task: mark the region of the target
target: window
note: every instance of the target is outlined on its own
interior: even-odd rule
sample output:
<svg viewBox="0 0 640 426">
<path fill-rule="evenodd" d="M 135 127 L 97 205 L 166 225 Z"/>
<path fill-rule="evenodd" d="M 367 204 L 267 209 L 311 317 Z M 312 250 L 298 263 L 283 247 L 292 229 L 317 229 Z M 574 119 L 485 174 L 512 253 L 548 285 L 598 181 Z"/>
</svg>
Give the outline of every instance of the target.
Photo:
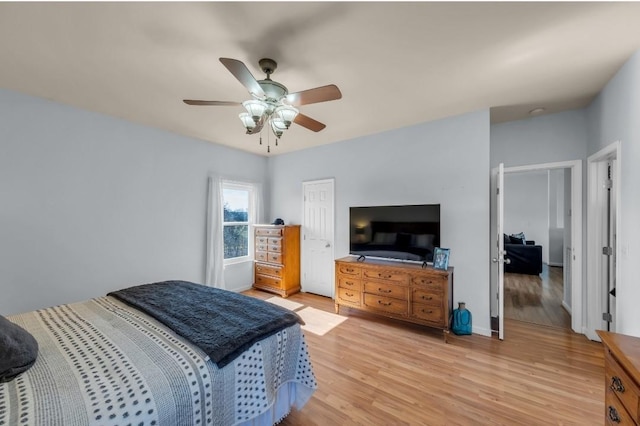
<svg viewBox="0 0 640 426">
<path fill-rule="evenodd" d="M 255 213 L 254 190 L 253 185 L 231 182 L 223 182 L 222 189 L 223 225 L 224 259 L 226 263 L 230 263 L 247 260 L 249 258 L 251 238 L 250 231 L 250 225 L 254 222 Z"/>
</svg>

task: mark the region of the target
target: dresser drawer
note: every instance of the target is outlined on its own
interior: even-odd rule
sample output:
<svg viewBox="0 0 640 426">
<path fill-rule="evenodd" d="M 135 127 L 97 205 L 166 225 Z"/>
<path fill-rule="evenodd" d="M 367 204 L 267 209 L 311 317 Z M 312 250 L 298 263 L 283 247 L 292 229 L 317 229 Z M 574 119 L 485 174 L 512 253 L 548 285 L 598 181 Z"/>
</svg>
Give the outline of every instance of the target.
<svg viewBox="0 0 640 426">
<path fill-rule="evenodd" d="M 353 305 L 353 304 L 360 305 L 361 292 L 345 288 L 338 288 L 338 298 L 340 302 L 346 302 Z"/>
<path fill-rule="evenodd" d="M 363 277 L 366 278 L 379 279 L 397 282 L 401 282 L 406 283 L 408 280 L 408 275 L 404 273 L 396 271 L 390 270 L 385 270 L 375 269 L 371 270 L 366 268 L 363 272 Z"/>
<path fill-rule="evenodd" d="M 634 420 L 638 421 L 638 405 L 640 402 L 640 393 L 639 389 L 617 362 L 609 353 L 605 352 L 605 382 L 608 392 L 611 391 L 616 395 Z"/>
<path fill-rule="evenodd" d="M 442 306 L 443 298 L 442 289 L 433 290 L 429 290 L 421 288 L 415 288 L 415 286 L 412 290 L 412 302 L 416 303 L 420 303 L 438 307 Z"/>
<path fill-rule="evenodd" d="M 255 255 L 255 260 L 264 262 L 268 261 L 268 253 L 265 251 L 260 251 L 256 250 Z"/>
<path fill-rule="evenodd" d="M 259 245 L 267 246 L 268 244 L 268 237 L 264 236 L 261 237 L 257 236 L 256 235 L 255 242 L 256 246 Z"/>
<path fill-rule="evenodd" d="M 269 237 L 268 240 L 268 244 L 270 245 L 274 245 L 281 246 L 282 244 L 282 238 L 278 237 Z"/>
<path fill-rule="evenodd" d="M 400 285 L 392 284 L 387 284 L 382 282 L 378 282 L 364 281 L 364 292 L 372 294 L 406 300 L 408 299 L 408 287 Z"/>
<path fill-rule="evenodd" d="M 338 284 L 339 288 L 342 288 L 349 289 L 361 292 L 362 290 L 362 283 L 359 279 L 355 279 L 351 277 L 347 276 L 339 276 L 338 279 Z"/>
<path fill-rule="evenodd" d="M 269 275 L 277 277 L 282 277 L 282 268 L 278 266 L 256 263 L 255 266 L 255 275 Z"/>
<path fill-rule="evenodd" d="M 364 305 L 368 308 L 393 314 L 398 315 L 407 316 L 408 304 L 406 300 L 397 299 L 389 297 L 365 293 L 364 296 Z"/>
<path fill-rule="evenodd" d="M 280 253 L 268 252 L 267 255 L 267 261 L 272 263 L 281 264 L 282 264 L 282 254 Z"/>
<path fill-rule="evenodd" d="M 434 306 L 420 303 L 412 303 L 412 316 L 419 319 L 432 322 L 441 324 L 443 321 L 442 308 Z"/>
<path fill-rule="evenodd" d="M 256 228 L 255 231 L 256 236 L 282 236 L 283 232 L 282 228 Z"/>
<path fill-rule="evenodd" d="M 627 425 L 631 426 L 636 424 L 633 420 L 620 401 L 613 390 L 608 386 L 606 387 L 605 402 L 605 424 L 613 426 L 622 426 Z"/>
<path fill-rule="evenodd" d="M 256 251 L 260 251 L 264 252 L 268 251 L 268 244 L 256 243 L 255 248 Z"/>
<path fill-rule="evenodd" d="M 338 273 L 343 275 L 347 275 L 355 277 L 360 277 L 361 275 L 361 268 L 359 267 L 355 267 L 351 265 L 338 264 Z"/>
<path fill-rule="evenodd" d="M 447 277 L 443 277 L 438 275 L 420 275 L 416 276 L 413 276 L 411 280 L 412 285 L 421 286 L 427 289 L 433 290 L 442 291 L 446 285 L 448 280 Z"/>
<path fill-rule="evenodd" d="M 279 278 L 260 274 L 255 275 L 255 283 L 261 285 L 265 285 L 273 287 L 280 288 L 283 281 Z"/>
<path fill-rule="evenodd" d="M 268 247 L 268 251 L 270 252 L 274 252 L 278 253 L 282 252 L 282 248 L 281 245 L 277 245 L 269 244 Z"/>
</svg>

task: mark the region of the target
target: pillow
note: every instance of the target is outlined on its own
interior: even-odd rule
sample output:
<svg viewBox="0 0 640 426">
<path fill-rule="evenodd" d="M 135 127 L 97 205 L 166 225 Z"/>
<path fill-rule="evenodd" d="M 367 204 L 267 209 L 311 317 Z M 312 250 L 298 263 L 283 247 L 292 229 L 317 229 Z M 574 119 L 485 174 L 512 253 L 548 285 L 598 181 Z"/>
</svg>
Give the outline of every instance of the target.
<svg viewBox="0 0 640 426">
<path fill-rule="evenodd" d="M 435 235 L 431 234 L 421 234 L 417 235 L 414 235 L 412 245 L 419 248 L 432 248 L 435 237 Z"/>
<path fill-rule="evenodd" d="M 374 234 L 373 244 L 387 245 L 391 245 L 395 244 L 396 240 L 396 233 L 378 232 Z"/>
<path fill-rule="evenodd" d="M 511 244 L 511 239 L 507 234 L 503 234 L 503 243 L 504 245 L 509 244 Z"/>
<path fill-rule="evenodd" d="M 512 244 L 519 244 L 523 245 L 526 244 L 526 240 L 525 236 L 523 232 L 521 232 L 517 234 L 511 234 L 510 238 Z"/>
<path fill-rule="evenodd" d="M 23 372 L 27 370 L 35 363 L 38 352 L 38 343 L 31 334 L 21 327 L 0 315 L 0 383 L 10 381 Z"/>
</svg>

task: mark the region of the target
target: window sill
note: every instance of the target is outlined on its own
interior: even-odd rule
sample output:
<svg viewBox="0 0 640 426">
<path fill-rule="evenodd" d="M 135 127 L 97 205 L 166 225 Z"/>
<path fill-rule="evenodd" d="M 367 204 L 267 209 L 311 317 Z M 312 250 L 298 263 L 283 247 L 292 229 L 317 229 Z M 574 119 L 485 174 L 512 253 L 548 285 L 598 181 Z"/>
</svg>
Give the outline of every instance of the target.
<svg viewBox="0 0 640 426">
<path fill-rule="evenodd" d="M 247 256 L 248 257 L 244 257 L 231 259 L 224 260 L 224 266 L 236 265 L 246 263 L 251 263 L 253 262 L 253 258 L 251 258 Z"/>
</svg>

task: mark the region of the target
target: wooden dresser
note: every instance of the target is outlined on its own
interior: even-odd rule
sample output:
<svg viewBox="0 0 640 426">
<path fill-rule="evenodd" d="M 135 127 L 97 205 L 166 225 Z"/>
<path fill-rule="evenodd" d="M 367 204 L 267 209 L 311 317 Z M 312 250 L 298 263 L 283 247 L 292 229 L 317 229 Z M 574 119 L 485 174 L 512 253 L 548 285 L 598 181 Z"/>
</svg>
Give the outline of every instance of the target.
<svg viewBox="0 0 640 426">
<path fill-rule="evenodd" d="M 599 330 L 597 332 L 601 339 L 604 346 L 605 372 L 605 425 L 640 425 L 640 338 Z"/>
<path fill-rule="evenodd" d="M 292 294 L 300 291 L 300 225 L 254 225 L 254 232 L 255 241 L 254 282 L 253 287 L 259 289 L 275 293 L 285 298 Z"/>
<path fill-rule="evenodd" d="M 453 271 L 452 266 L 446 271 L 433 269 L 432 267 L 423 268 L 418 264 L 368 259 L 359 263 L 354 256 L 335 260 L 335 310 L 338 314 L 340 306 L 345 306 L 431 327 L 442 329 L 446 341 L 449 331 L 449 316 L 452 311 Z"/>
</svg>

